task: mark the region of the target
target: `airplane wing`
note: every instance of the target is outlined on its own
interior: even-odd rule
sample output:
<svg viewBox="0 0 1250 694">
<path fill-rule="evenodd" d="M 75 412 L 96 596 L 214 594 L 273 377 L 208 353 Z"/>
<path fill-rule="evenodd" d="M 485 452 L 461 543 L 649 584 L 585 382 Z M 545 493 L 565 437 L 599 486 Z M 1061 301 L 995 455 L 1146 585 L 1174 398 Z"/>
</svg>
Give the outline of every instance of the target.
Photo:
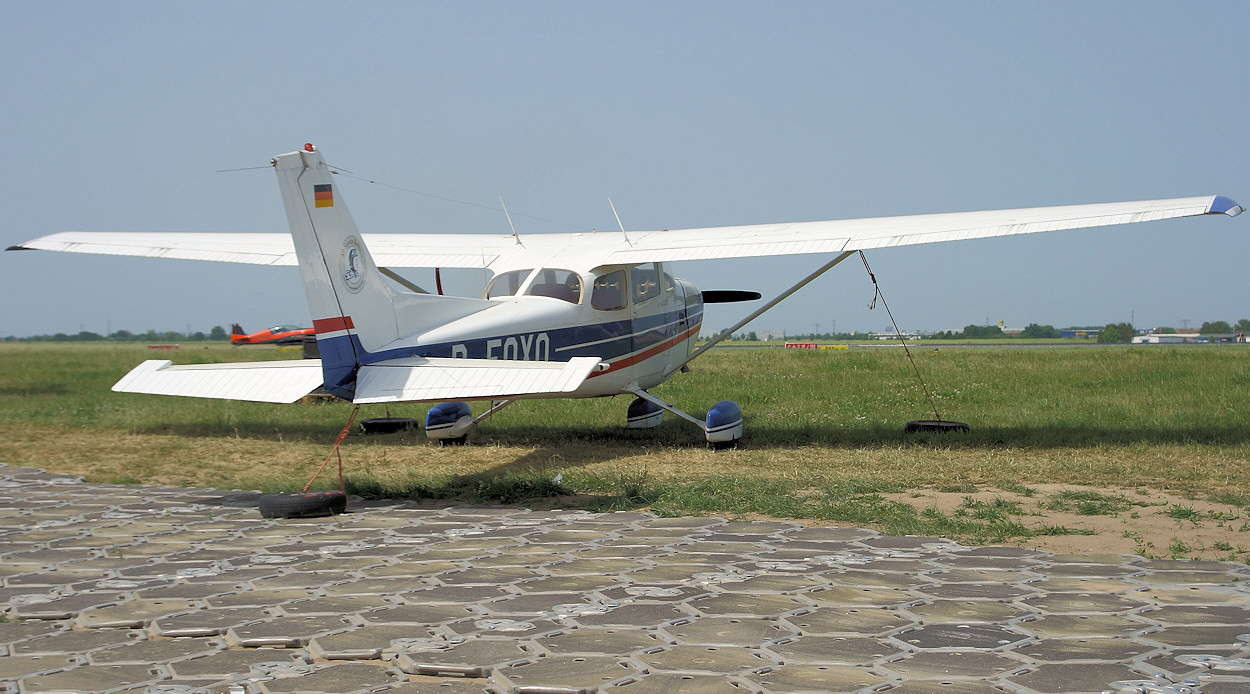
<svg viewBox="0 0 1250 694">
<path fill-rule="evenodd" d="M 530 397 L 571 393 L 578 388 L 600 362 L 597 357 L 576 357 L 567 362 L 559 362 L 413 357 L 386 361 L 361 367 L 358 372 L 354 403 L 373 403 L 454 400 L 481 398 Z"/>
<path fill-rule="evenodd" d="M 886 247 L 1113 225 L 1213 214 L 1238 215 L 1243 209 L 1224 195 L 1142 201 L 855 219 L 619 233 L 572 233 L 523 235 L 520 240 L 495 234 L 363 234 L 377 266 L 391 267 L 486 268 L 504 256 L 525 255 L 548 258 L 567 253 L 588 256 L 597 265 L 841 252 Z M 275 233 L 88 232 L 60 232 L 13 246 L 7 250 L 42 250 L 276 265 L 296 265 L 291 236 Z"/>
<path fill-rule="evenodd" d="M 1243 208 L 1224 196 L 1198 197 L 1143 201 L 857 219 L 646 232 L 630 235 L 630 245 L 610 252 L 604 265 L 633 263 L 842 252 L 898 246 L 1133 223 L 1211 214 L 1238 215 Z"/>
<path fill-rule="evenodd" d="M 173 366 L 170 360 L 147 360 L 137 366 L 113 386 L 112 391 L 122 392 L 280 403 L 293 403 L 324 384 L 320 360 L 277 361 L 230 363 Z"/>
<path fill-rule="evenodd" d="M 287 233 L 183 232 L 98 232 L 69 231 L 56 233 L 12 246 L 6 250 L 34 250 L 226 262 L 280 266 L 296 266 L 297 262 L 291 237 Z M 486 268 L 503 252 L 516 245 L 514 238 L 482 234 L 364 234 L 364 240 L 379 267 L 396 267 Z"/>
</svg>

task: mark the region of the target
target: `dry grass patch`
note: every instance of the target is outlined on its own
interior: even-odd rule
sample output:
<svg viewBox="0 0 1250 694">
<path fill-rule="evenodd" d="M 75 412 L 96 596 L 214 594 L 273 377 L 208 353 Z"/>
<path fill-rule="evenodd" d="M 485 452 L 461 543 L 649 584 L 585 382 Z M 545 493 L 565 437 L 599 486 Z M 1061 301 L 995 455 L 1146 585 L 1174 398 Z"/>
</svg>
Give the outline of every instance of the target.
<svg viewBox="0 0 1250 694">
<path fill-rule="evenodd" d="M 823 524 L 864 525 L 892 533 L 943 534 L 972 541 L 1019 541 L 1058 549 L 1058 543 L 1164 556 L 1239 557 L 1250 531 L 1231 518 L 1250 508 L 1250 405 L 1244 398 L 1250 379 L 1246 347 L 1083 349 L 944 349 L 923 354 L 920 365 L 947 416 L 972 423 L 972 434 L 906 436 L 901 432 L 904 420 L 931 416 L 909 369 L 892 349 L 826 352 L 736 350 L 714 351 L 655 392 L 693 411 L 728 396 L 740 401 L 747 416 L 747 441 L 739 451 L 707 451 L 696 428 L 671 419 L 653 431 L 627 431 L 622 421 L 629 399 L 527 401 L 506 409 L 475 432 L 470 446 L 442 448 L 428 443 L 421 432 L 347 438 L 343 451 L 349 483 L 361 494 L 466 501 L 505 500 L 598 509 L 646 508 L 665 514 L 709 513 L 739 517 L 778 517 Z M 134 345 L 0 345 L 0 461 L 84 476 L 91 481 L 279 490 L 300 488 L 320 465 L 351 409 L 345 402 L 287 406 L 116 394 L 108 387 L 136 362 L 153 355 Z M 1136 507 L 1104 516 L 1081 515 L 1079 506 L 1044 508 L 1046 485 L 1111 490 L 1165 494 L 1172 509 L 1159 533 L 1175 528 L 1176 538 L 1146 532 L 1130 521 L 1156 518 L 1150 508 Z M 177 362 L 289 357 L 274 351 L 214 347 L 175 353 Z M 360 416 L 421 415 L 423 405 L 367 408 Z M 1097 532 L 1096 538 L 1039 536 L 1045 529 Z M 951 494 L 955 504 L 921 502 L 910 494 Z M 1213 525 L 1226 535 L 1186 535 L 1191 529 Z M 1121 525 L 1092 528 L 1077 522 L 1095 521 Z M 318 486 L 338 484 L 332 469 Z"/>
</svg>

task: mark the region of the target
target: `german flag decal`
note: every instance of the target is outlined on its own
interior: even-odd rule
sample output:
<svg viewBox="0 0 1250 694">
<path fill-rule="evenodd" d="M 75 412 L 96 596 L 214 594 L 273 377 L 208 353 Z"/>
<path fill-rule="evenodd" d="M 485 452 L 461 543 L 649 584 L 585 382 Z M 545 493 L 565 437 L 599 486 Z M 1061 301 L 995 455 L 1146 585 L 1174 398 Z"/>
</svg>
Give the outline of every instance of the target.
<svg viewBox="0 0 1250 694">
<path fill-rule="evenodd" d="M 314 184 L 314 191 L 315 207 L 319 208 L 324 207 L 334 207 L 334 202 L 332 188 L 332 184 Z"/>
</svg>

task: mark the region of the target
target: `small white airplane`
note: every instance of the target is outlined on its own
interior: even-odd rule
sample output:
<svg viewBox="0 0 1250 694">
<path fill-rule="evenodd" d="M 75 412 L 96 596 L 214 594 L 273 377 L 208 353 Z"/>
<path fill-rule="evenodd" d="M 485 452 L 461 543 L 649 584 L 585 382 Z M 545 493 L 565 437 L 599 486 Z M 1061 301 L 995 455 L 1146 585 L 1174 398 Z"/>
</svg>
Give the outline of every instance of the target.
<svg viewBox="0 0 1250 694">
<path fill-rule="evenodd" d="M 426 436 L 445 443 L 462 442 L 475 425 L 520 398 L 633 396 L 626 419 L 632 429 L 658 426 L 665 410 L 697 425 L 714 447 L 732 446 L 742 437 L 742 411 L 728 399 L 712 406 L 703 420 L 690 415 L 648 392 L 719 341 L 851 255 L 867 249 L 1140 222 L 1210 214 L 1238 215 L 1243 208 L 1223 195 L 1102 204 L 697 229 L 525 235 L 401 234 L 360 235 L 321 155 L 312 144 L 273 158 L 291 233 L 113 233 L 65 232 L 42 237 L 10 248 L 300 266 L 321 356 L 318 360 L 173 366 L 170 361 L 152 360 L 141 364 L 114 385 L 114 391 L 272 402 L 294 402 L 318 388 L 355 403 L 440 402 L 426 414 Z M 704 303 L 754 300 L 761 295 L 743 291 L 704 291 L 668 273 L 666 262 L 796 254 L 833 254 L 832 260 L 696 350 Z M 428 294 L 388 268 L 487 268 L 493 275 L 480 299 Z M 492 401 L 488 409 L 474 417 L 466 400 Z"/>
</svg>

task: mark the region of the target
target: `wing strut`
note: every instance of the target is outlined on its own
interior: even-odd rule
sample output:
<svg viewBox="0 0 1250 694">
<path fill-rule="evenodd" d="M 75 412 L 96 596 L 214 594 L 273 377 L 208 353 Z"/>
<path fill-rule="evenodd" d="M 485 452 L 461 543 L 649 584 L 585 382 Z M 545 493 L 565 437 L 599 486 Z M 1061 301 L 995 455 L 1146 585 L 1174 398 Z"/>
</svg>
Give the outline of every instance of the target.
<svg viewBox="0 0 1250 694">
<path fill-rule="evenodd" d="M 378 267 L 379 272 L 404 287 L 416 293 L 423 294 L 428 294 L 429 292 L 421 288 L 400 275 L 385 267 Z M 441 291 L 438 293 L 441 295 Z"/>
<path fill-rule="evenodd" d="M 704 421 L 698 419 L 674 407 L 672 403 L 668 403 L 657 397 L 639 388 L 630 386 L 622 390 L 633 394 L 641 399 L 646 400 L 671 413 L 690 422 L 706 431 L 707 427 Z"/>
<path fill-rule="evenodd" d="M 847 258 L 854 255 L 857 251 L 846 251 L 841 254 L 785 291 L 781 294 L 731 327 L 725 330 L 693 352 L 680 363 L 672 367 L 672 371 L 676 371 L 713 346 L 728 337 L 735 331 L 741 328 L 756 318 Z"/>
</svg>

